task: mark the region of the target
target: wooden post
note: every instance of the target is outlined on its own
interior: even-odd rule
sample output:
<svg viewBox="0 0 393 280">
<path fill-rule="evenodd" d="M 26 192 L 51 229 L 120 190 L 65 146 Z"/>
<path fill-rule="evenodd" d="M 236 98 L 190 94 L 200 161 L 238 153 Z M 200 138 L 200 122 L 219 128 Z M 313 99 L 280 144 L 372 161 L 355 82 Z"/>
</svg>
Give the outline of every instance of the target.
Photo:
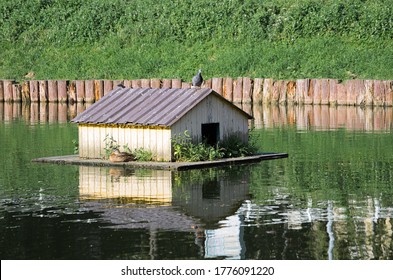
<svg viewBox="0 0 393 280">
<path fill-rule="evenodd" d="M 70 81 L 69 85 L 68 86 L 68 93 L 67 91 L 68 96 L 68 100 L 69 104 L 73 105 L 76 101 L 76 82 L 74 81 Z"/>
<path fill-rule="evenodd" d="M 13 95 L 12 96 L 13 102 L 21 102 L 22 97 L 21 90 L 21 85 L 17 83 L 14 83 L 12 86 Z"/>
<path fill-rule="evenodd" d="M 306 93 L 305 91 L 304 100 L 304 104 L 307 105 L 312 105 L 313 103 L 313 96 L 315 80 L 313 79 L 308 79 L 308 87 Z"/>
<path fill-rule="evenodd" d="M 104 84 L 103 80 L 94 80 L 94 93 L 95 101 L 97 101 L 103 97 L 104 95 Z"/>
<path fill-rule="evenodd" d="M 3 102 L 4 100 L 4 85 L 3 80 L 0 80 L 0 102 Z"/>
<path fill-rule="evenodd" d="M 58 102 L 65 103 L 67 102 L 67 81 L 65 80 L 58 80 L 57 82 L 58 98 Z"/>
<path fill-rule="evenodd" d="M 336 105 L 337 103 L 337 88 L 338 80 L 334 79 L 329 79 L 329 104 L 332 105 Z"/>
<path fill-rule="evenodd" d="M 374 80 L 374 100 L 373 104 L 377 106 L 383 106 L 385 101 L 385 90 L 383 82 L 380 80 Z"/>
<path fill-rule="evenodd" d="M 170 79 L 163 79 L 162 82 L 162 88 L 171 88 L 172 86 L 172 80 Z"/>
<path fill-rule="evenodd" d="M 286 87 L 287 103 L 291 105 L 293 105 L 295 103 L 296 87 L 296 81 L 291 80 L 286 82 Z"/>
<path fill-rule="evenodd" d="M 141 87 L 144 88 L 150 88 L 150 79 L 142 79 L 141 82 Z"/>
<path fill-rule="evenodd" d="M 238 77 L 234 82 L 233 100 L 233 103 L 242 103 L 243 92 L 243 79 L 242 77 Z"/>
<path fill-rule="evenodd" d="M 119 85 L 123 85 L 124 87 L 124 80 L 114 80 L 113 83 L 113 88 L 115 88 L 119 86 Z"/>
<path fill-rule="evenodd" d="M 280 103 L 279 102 L 280 96 L 281 85 L 281 81 L 279 80 L 275 81 L 274 81 L 272 89 L 271 103 L 276 104 Z"/>
<path fill-rule="evenodd" d="M 76 83 L 76 98 L 78 103 L 83 103 L 85 98 L 85 85 L 84 80 L 77 80 Z"/>
<path fill-rule="evenodd" d="M 39 84 L 37 80 L 30 80 L 29 82 L 30 100 L 33 102 L 39 102 Z"/>
<path fill-rule="evenodd" d="M 252 103 L 252 81 L 250 78 L 246 77 L 244 77 L 243 80 L 242 98 L 242 103 Z"/>
<path fill-rule="evenodd" d="M 172 88 L 181 88 L 182 84 L 181 79 L 172 79 Z"/>
<path fill-rule="evenodd" d="M 108 93 L 113 90 L 113 81 L 111 80 L 104 80 L 104 96 Z"/>
<path fill-rule="evenodd" d="M 22 101 L 23 103 L 27 103 L 30 102 L 30 91 L 29 82 L 27 81 L 23 81 L 22 86 Z"/>
<path fill-rule="evenodd" d="M 150 86 L 151 84 L 151 88 L 159 88 L 161 87 L 161 83 L 160 79 L 151 79 Z"/>
<path fill-rule="evenodd" d="M 223 86 L 223 96 L 228 100 L 232 102 L 233 100 L 233 79 L 229 77 L 228 77 L 224 79 Z"/>
<path fill-rule="evenodd" d="M 326 105 L 329 104 L 329 79 L 322 79 L 321 82 L 321 100 L 320 104 L 322 105 Z"/>
<path fill-rule="evenodd" d="M 344 82 L 338 83 L 337 86 L 337 104 L 340 105 L 346 105 L 347 103 L 347 93 L 346 86 Z"/>
<path fill-rule="evenodd" d="M 346 81 L 347 99 L 346 105 L 356 105 L 357 99 L 358 94 L 360 94 L 356 91 L 356 87 L 355 80 L 350 80 Z"/>
<path fill-rule="evenodd" d="M 127 88 L 131 88 L 132 86 L 132 81 L 130 80 L 124 80 L 124 86 Z"/>
<path fill-rule="evenodd" d="M 295 99 L 295 103 L 301 105 L 299 104 L 304 104 L 304 95 L 305 97 L 307 90 L 308 92 L 308 86 L 309 80 L 307 79 L 299 79 L 297 80 L 296 81 L 296 88 Z"/>
<path fill-rule="evenodd" d="M 11 80 L 4 80 L 4 101 L 7 102 L 12 102 L 13 100 L 13 81 Z"/>
<path fill-rule="evenodd" d="M 279 104 L 284 105 L 287 103 L 287 81 L 283 80 L 281 80 L 279 84 L 279 101 L 278 99 Z"/>
<path fill-rule="evenodd" d="M 191 83 L 187 82 L 182 82 L 181 87 L 182 88 L 191 88 Z"/>
<path fill-rule="evenodd" d="M 272 79 L 269 78 L 264 80 L 263 89 L 262 102 L 265 104 L 269 104 L 271 101 L 272 91 L 273 83 L 273 79 Z"/>
<path fill-rule="evenodd" d="M 58 102 L 58 94 L 57 81 L 55 80 L 48 80 L 48 101 L 51 102 Z"/>
<path fill-rule="evenodd" d="M 367 106 L 371 106 L 375 103 L 373 103 L 374 99 L 373 97 L 374 93 L 374 81 L 372 80 L 366 80 L 364 81 L 365 89 L 365 105 Z"/>
<path fill-rule="evenodd" d="M 264 80 L 260 78 L 255 78 L 254 81 L 253 92 L 252 97 L 253 105 L 258 105 L 262 104 L 263 96 L 262 97 L 263 89 L 263 82 Z"/>
<path fill-rule="evenodd" d="M 211 88 L 212 86 L 212 79 L 207 79 L 206 81 L 205 79 L 201 87 L 204 88 Z"/>
<path fill-rule="evenodd" d="M 39 83 L 39 97 L 40 103 L 46 103 L 48 100 L 48 94 L 47 81 L 45 80 L 40 80 Z"/>
<path fill-rule="evenodd" d="M 90 103 L 94 103 L 95 99 L 94 86 L 94 80 L 86 80 L 85 83 L 85 102 Z"/>
<path fill-rule="evenodd" d="M 316 105 L 320 105 L 321 103 L 321 80 L 319 79 L 313 79 L 312 81 L 313 87 L 312 96 L 313 102 L 312 104 Z"/>
<path fill-rule="evenodd" d="M 132 83 L 132 88 L 140 88 L 141 86 L 141 80 L 132 80 L 131 85 Z"/>
<path fill-rule="evenodd" d="M 385 106 L 389 106 L 389 107 L 393 106 L 393 81 L 389 80 L 385 81 L 384 80 L 385 92 Z"/>
<path fill-rule="evenodd" d="M 221 95 L 223 95 L 223 79 L 221 78 L 212 78 L 212 88 L 213 90 Z"/>
</svg>

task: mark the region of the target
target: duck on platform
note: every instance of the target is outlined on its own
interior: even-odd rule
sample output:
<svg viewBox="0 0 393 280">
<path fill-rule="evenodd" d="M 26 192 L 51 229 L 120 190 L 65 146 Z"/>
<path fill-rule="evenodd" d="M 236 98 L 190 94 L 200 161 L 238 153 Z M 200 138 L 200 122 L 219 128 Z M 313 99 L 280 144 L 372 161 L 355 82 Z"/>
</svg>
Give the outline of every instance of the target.
<svg viewBox="0 0 393 280">
<path fill-rule="evenodd" d="M 124 152 L 120 152 L 116 147 L 111 154 L 110 153 L 109 160 L 112 162 L 124 162 L 133 161 L 135 160 L 135 156 L 130 153 Z"/>
</svg>

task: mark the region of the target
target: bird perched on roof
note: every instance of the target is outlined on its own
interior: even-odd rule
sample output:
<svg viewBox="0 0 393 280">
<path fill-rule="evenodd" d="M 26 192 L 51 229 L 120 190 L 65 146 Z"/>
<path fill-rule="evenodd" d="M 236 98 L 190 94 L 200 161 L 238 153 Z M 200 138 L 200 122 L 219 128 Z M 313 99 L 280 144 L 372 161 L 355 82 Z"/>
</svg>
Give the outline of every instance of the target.
<svg viewBox="0 0 393 280">
<path fill-rule="evenodd" d="M 119 83 L 117 86 L 117 87 L 124 88 L 125 88 L 124 84 L 123 83 Z"/>
<path fill-rule="evenodd" d="M 201 74 L 202 70 L 203 69 L 199 69 L 197 74 L 192 78 L 192 86 L 195 87 L 199 87 L 201 86 L 203 82 L 203 78 Z"/>
</svg>

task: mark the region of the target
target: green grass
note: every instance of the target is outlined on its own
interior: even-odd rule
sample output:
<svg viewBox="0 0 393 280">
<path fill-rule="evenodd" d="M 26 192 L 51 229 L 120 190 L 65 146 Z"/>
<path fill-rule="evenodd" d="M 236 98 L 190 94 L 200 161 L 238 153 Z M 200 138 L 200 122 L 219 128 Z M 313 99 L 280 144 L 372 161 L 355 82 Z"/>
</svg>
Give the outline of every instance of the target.
<svg viewBox="0 0 393 280">
<path fill-rule="evenodd" d="M 0 10 L 4 15 L 0 20 L 0 27 L 2 58 L 0 62 L 0 78 L 22 79 L 27 72 L 34 71 L 36 79 L 126 79 L 149 78 L 180 78 L 189 81 L 198 68 L 203 68 L 205 78 L 231 76 L 268 77 L 280 79 L 303 78 L 332 78 L 345 79 L 355 75 L 359 78 L 382 79 L 393 79 L 393 0 L 356 0 L 352 1 L 336 0 L 317 1 L 313 0 L 292 1 L 226 0 L 215 2 L 204 0 L 196 1 L 186 0 L 164 1 L 140 0 L 103 0 L 81 1 L 49 0 L 19 1 L 0 0 Z"/>
</svg>

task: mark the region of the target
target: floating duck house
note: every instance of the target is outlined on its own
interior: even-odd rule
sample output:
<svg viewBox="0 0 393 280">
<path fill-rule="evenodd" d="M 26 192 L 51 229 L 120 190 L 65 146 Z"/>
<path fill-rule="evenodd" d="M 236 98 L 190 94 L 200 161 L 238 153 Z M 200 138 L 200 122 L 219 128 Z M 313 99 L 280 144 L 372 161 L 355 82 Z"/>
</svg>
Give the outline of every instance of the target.
<svg viewBox="0 0 393 280">
<path fill-rule="evenodd" d="M 105 139 L 113 139 L 122 148 L 126 144 L 131 150 L 142 148 L 152 152 L 154 161 L 171 161 L 173 157 L 172 141 L 176 136 L 183 135 L 186 130 L 193 142 L 198 143 L 204 141 L 212 145 L 224 140 L 229 136 L 236 135 L 244 142 L 248 142 L 248 120 L 253 117 L 243 111 L 210 88 L 189 88 L 185 89 L 153 88 L 127 88 L 117 87 L 76 117 L 71 121 L 78 124 L 79 138 L 79 157 L 84 158 L 101 158 L 105 153 Z"/>
</svg>

